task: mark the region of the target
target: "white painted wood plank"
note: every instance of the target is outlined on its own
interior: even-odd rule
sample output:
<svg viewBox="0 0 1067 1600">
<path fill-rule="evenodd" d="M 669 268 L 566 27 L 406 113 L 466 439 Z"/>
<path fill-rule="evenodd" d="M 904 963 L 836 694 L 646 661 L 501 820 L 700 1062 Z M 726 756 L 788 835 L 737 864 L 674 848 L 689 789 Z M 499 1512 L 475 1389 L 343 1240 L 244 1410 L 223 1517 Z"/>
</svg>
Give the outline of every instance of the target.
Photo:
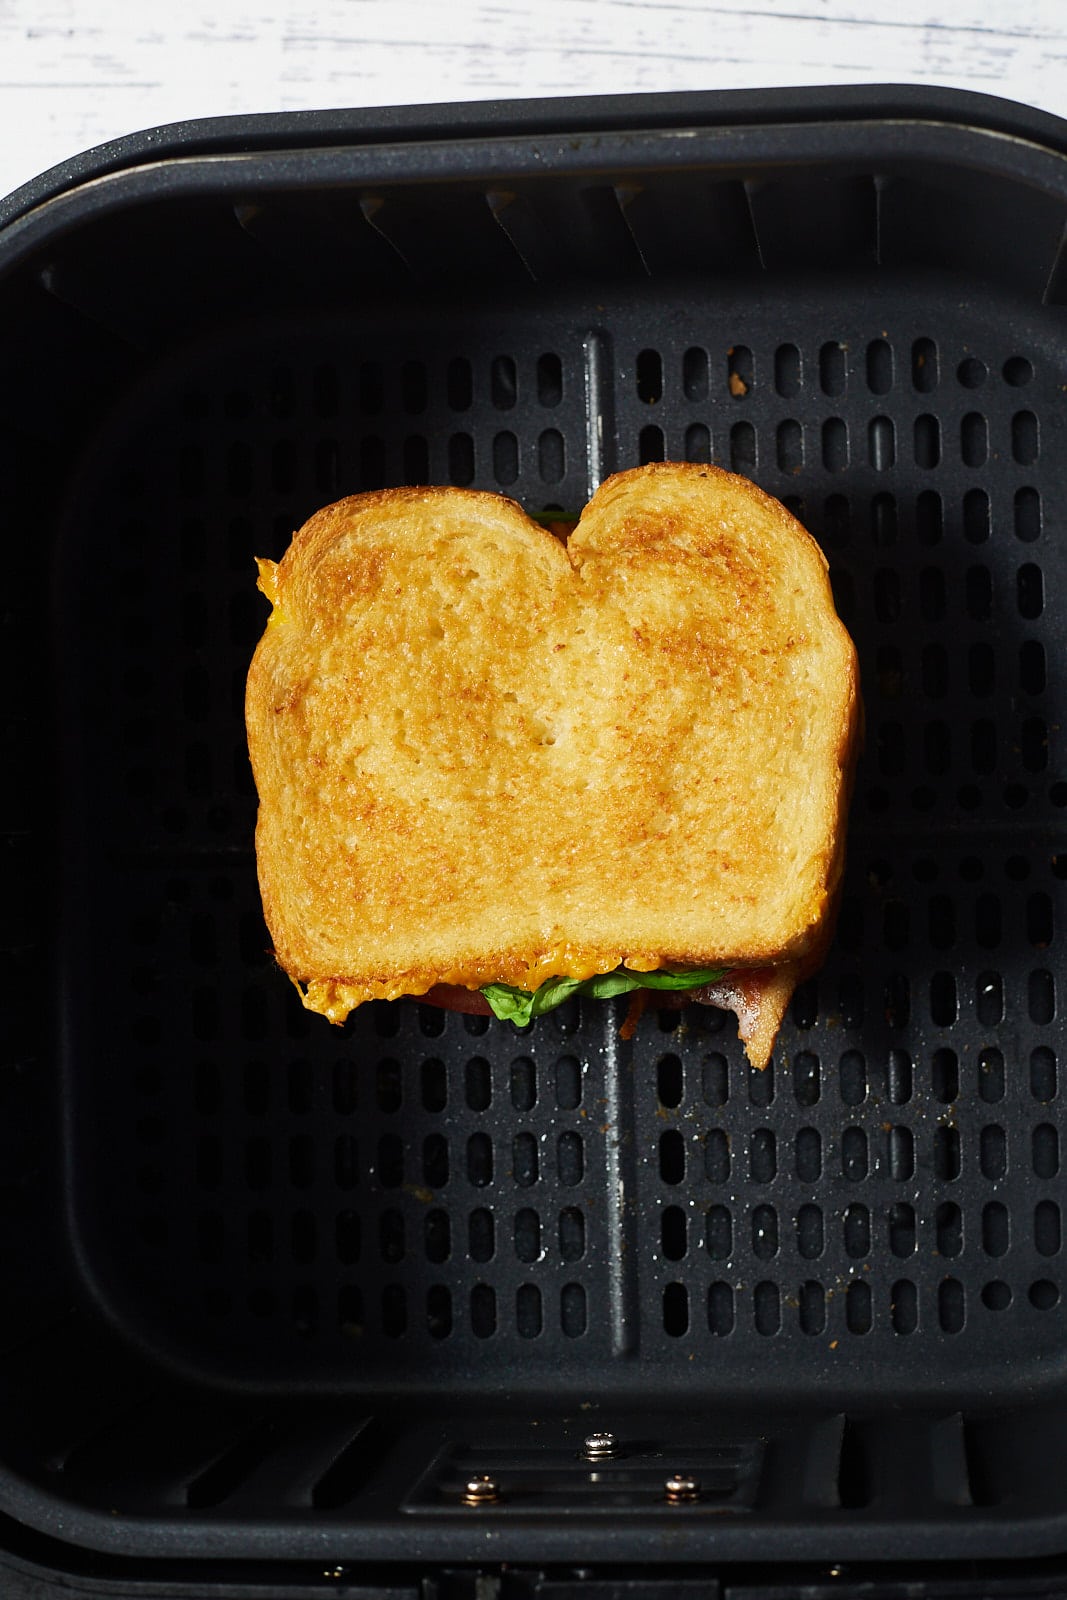
<svg viewBox="0 0 1067 1600">
<path fill-rule="evenodd" d="M 571 94 L 855 82 L 917 82 L 974 88 L 1067 114 L 1067 4 L 1062 0 L 870 0 L 723 0 L 384 0 L 265 0 L 262 9 L 243 0 L 189 1 L 159 0 L 0 0 L 0 193 L 91 145 L 136 129 L 191 117 L 250 111 Z"/>
</svg>

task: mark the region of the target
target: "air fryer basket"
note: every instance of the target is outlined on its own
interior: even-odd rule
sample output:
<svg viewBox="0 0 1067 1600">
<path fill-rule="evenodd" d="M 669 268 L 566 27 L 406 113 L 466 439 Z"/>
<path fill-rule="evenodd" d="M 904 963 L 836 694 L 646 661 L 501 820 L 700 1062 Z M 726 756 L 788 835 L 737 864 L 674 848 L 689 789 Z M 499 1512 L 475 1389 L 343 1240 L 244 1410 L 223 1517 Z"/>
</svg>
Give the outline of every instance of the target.
<svg viewBox="0 0 1067 1600">
<path fill-rule="evenodd" d="M 653 100 L 457 118 L 432 138 L 413 116 L 350 131 L 342 118 L 183 133 L 153 162 L 149 145 L 12 206 L 0 233 L 7 714 L 3 1119 L 0 1505 L 13 1527 L 124 1556 L 495 1562 L 1042 1557 L 1067 1551 L 1067 1355 L 1062 1236 L 1062 928 L 1067 909 L 1065 593 L 1067 162 L 1058 125 L 1028 126 L 965 96 L 900 103 L 885 95 L 745 102 Z M 793 508 L 827 550 L 839 607 L 860 648 L 867 719 L 838 937 L 825 971 L 799 991 L 767 1073 L 748 1069 L 729 1017 L 701 1008 L 649 1016 L 627 1044 L 614 1007 L 573 1003 L 527 1030 L 405 1002 L 364 1006 L 339 1030 L 306 1013 L 272 961 L 259 907 L 241 697 L 248 660 L 266 616 L 253 571 L 321 503 L 380 484 L 454 482 L 507 492 L 532 511 L 576 512 L 609 471 L 657 458 L 711 460 L 749 475 Z M 591 1467 L 580 1451 L 594 1429 L 617 1435 L 618 1456 Z M 670 1504 L 664 1480 L 682 1468 L 701 1480 L 700 1499 Z M 463 1503 L 472 1473 L 497 1481 L 496 1503 Z"/>
</svg>

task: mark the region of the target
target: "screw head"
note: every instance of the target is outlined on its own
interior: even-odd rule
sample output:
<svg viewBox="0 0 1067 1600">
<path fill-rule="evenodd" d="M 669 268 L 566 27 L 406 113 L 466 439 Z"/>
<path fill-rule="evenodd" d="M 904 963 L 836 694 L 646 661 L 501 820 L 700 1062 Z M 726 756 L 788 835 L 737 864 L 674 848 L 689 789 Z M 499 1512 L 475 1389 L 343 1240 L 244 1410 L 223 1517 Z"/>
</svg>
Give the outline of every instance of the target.
<svg viewBox="0 0 1067 1600">
<path fill-rule="evenodd" d="M 695 1476 L 686 1472 L 675 1472 L 667 1479 L 665 1485 L 665 1496 L 669 1503 L 676 1504 L 693 1502 L 700 1498 L 701 1484 Z"/>
<path fill-rule="evenodd" d="M 463 1504 L 474 1507 L 494 1504 L 500 1501 L 500 1488 L 496 1480 L 487 1474 L 473 1475 L 466 1483 L 462 1496 Z"/>
<path fill-rule="evenodd" d="M 617 1456 L 619 1452 L 619 1442 L 617 1436 L 611 1432 L 604 1431 L 593 1433 L 587 1436 L 583 1443 L 582 1455 L 587 1461 L 598 1462 L 608 1460 Z"/>
</svg>

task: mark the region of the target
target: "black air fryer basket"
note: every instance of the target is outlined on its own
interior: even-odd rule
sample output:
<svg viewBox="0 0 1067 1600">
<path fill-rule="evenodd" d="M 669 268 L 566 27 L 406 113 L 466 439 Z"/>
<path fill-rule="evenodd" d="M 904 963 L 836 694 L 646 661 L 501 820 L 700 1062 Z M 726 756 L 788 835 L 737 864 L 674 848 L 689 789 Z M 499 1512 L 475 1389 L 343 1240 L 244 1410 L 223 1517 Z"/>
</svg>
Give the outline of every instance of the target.
<svg viewBox="0 0 1067 1600">
<path fill-rule="evenodd" d="M 103 149 L 39 180 L 0 207 L 0 455 L 4 536 L 4 1046 L 0 1065 L 0 1590 L 36 1595 L 60 1580 L 82 1593 L 318 1593 L 551 1596 L 700 1593 L 906 1571 L 930 1584 L 1055 1584 L 1067 1557 L 1067 1325 L 1061 1160 L 1067 895 L 1067 313 L 1067 125 L 996 101 L 912 89 L 629 99 L 236 120 L 162 130 Z M 449 482 L 505 491 L 532 512 L 576 513 L 608 472 L 658 458 L 712 461 L 749 475 L 792 508 L 827 551 L 839 608 L 860 650 L 867 719 L 838 937 L 826 969 L 798 992 L 767 1073 L 748 1069 L 730 1017 L 704 1007 L 647 1015 L 632 1043 L 619 1039 L 617 1006 L 574 1002 L 528 1029 L 406 1002 L 363 1006 L 341 1030 L 306 1012 L 271 958 L 258 898 L 242 705 L 246 669 L 267 612 L 254 572 L 320 504 L 379 485 Z"/>
</svg>

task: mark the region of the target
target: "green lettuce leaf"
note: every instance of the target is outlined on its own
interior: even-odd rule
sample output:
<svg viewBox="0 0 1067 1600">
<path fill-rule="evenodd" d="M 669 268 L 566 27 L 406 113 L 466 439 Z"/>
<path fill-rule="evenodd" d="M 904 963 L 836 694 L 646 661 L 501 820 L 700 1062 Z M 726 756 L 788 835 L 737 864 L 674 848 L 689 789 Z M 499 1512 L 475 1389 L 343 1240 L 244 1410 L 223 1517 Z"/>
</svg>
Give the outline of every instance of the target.
<svg viewBox="0 0 1067 1600">
<path fill-rule="evenodd" d="M 569 522 L 578 523 L 579 514 L 561 510 L 546 510 L 527 512 L 531 519 L 543 526 L 561 522 Z"/>
<path fill-rule="evenodd" d="M 676 991 L 699 987 L 720 980 L 728 969 L 694 969 L 682 972 L 663 970 L 642 973 L 619 968 L 611 972 L 582 980 L 564 977 L 550 978 L 533 992 L 512 985 L 488 984 L 481 989 L 495 1016 L 502 1020 L 509 1020 L 522 1027 L 576 995 L 597 999 L 607 999 L 641 988 Z"/>
</svg>

